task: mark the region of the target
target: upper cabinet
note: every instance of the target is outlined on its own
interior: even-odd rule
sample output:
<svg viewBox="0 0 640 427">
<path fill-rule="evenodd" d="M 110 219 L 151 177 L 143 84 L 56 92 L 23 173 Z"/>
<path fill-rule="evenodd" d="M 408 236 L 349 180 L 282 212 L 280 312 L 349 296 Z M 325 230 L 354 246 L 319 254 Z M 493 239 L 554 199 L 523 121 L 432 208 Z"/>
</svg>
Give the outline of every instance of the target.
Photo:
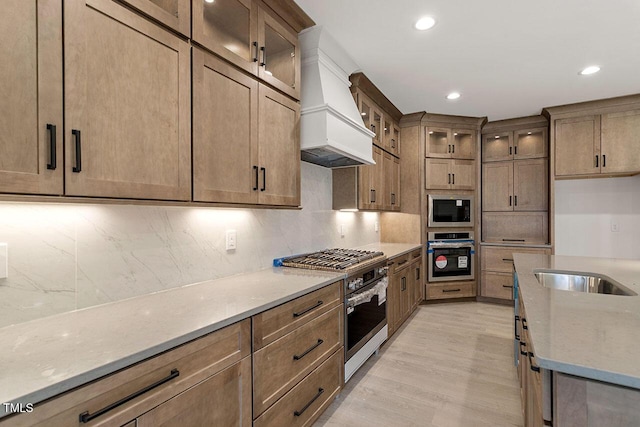
<svg viewBox="0 0 640 427">
<path fill-rule="evenodd" d="M 465 159 L 474 160 L 476 155 L 476 140 L 475 131 L 458 129 L 447 127 L 427 127 L 426 132 L 427 132 L 425 156 L 431 158 L 442 158 Z"/>
<path fill-rule="evenodd" d="M 109 0 L 65 1 L 64 15 L 65 29 L 65 194 L 75 196 L 177 200 L 188 201 L 191 197 L 191 161 L 190 48 L 188 43 L 117 3 Z"/>
<path fill-rule="evenodd" d="M 551 138 L 555 156 L 555 164 L 554 173 L 556 178 L 567 178 L 634 175 L 640 173 L 640 145 L 639 141 L 640 129 L 640 94 L 565 106 L 548 108 L 543 111 L 551 120 L 553 133 Z"/>
<path fill-rule="evenodd" d="M 186 37 L 190 37 L 190 0 L 119 0 L 128 4 L 145 15 L 181 34 Z"/>
<path fill-rule="evenodd" d="M 483 134 L 482 150 L 483 162 L 488 162 L 514 160 L 537 158 L 543 158 L 548 156 L 547 131 L 546 127 L 542 128 L 538 127 L 536 128 L 530 128 L 513 131 L 502 131 Z"/>
<path fill-rule="evenodd" d="M 192 39 L 197 43 L 256 76 L 295 99 L 300 98 L 300 56 L 297 32 L 259 1 L 253 0 L 218 0 L 210 3 L 202 0 L 192 0 Z"/>
<path fill-rule="evenodd" d="M 3 3 L 3 12 L 0 16 L 0 53 L 3 59 L 0 65 L 0 92 L 2 96 L 0 103 L 0 126 L 2 130 L 0 137 L 0 191 L 10 193 L 44 194 L 59 195 L 63 193 L 63 165 L 62 32 L 62 0 L 44 0 L 38 1 L 10 0 Z"/>
</svg>

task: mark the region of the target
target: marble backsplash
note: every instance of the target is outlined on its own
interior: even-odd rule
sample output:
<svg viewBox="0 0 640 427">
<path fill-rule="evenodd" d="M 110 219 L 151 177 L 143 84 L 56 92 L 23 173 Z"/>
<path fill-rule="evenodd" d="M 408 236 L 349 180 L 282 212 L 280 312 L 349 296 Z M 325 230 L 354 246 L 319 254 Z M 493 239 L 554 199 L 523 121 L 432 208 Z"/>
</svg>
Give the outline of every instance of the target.
<svg viewBox="0 0 640 427">
<path fill-rule="evenodd" d="M 8 243 L 9 277 L 0 280 L 0 327 L 157 291 L 269 267 L 273 258 L 331 247 L 354 247 L 380 241 L 374 225 L 380 219 L 376 213 L 337 212 L 331 209 L 331 170 L 302 162 L 302 210 L 217 208 L 37 203 L 0 203 L 0 242 Z M 225 251 L 225 232 L 229 229 L 237 230 L 237 250 Z M 346 230 L 343 238 L 340 233 L 341 224 Z"/>
</svg>

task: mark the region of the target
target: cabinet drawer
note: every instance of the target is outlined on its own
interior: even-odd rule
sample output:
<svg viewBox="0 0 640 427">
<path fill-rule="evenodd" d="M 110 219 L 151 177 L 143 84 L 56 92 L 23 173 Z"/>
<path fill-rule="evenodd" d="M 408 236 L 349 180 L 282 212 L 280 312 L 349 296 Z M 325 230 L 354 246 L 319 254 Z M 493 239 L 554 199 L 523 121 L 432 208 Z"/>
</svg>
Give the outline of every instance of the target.
<svg viewBox="0 0 640 427">
<path fill-rule="evenodd" d="M 340 347 L 331 357 L 315 370 L 257 419 L 254 423 L 254 427 L 285 426 L 298 427 L 311 425 L 330 404 L 340 390 L 343 381 L 344 365 L 343 359 L 344 355 L 343 347 Z"/>
<path fill-rule="evenodd" d="M 342 303 L 342 297 L 341 280 L 289 302 L 257 315 L 253 316 L 253 335 L 254 351 L 259 349 L 274 341 L 313 319 Z"/>
<path fill-rule="evenodd" d="M 513 269 L 513 254 L 516 253 L 539 254 L 550 254 L 550 249 L 546 248 L 508 247 L 491 247 L 483 246 L 481 254 L 481 269 L 484 270 L 496 272 L 512 273 Z"/>
<path fill-rule="evenodd" d="M 411 255 L 411 259 L 414 260 L 417 258 L 421 257 L 422 253 L 422 249 L 417 249 L 413 251 L 412 250 L 410 257 Z"/>
<path fill-rule="evenodd" d="M 484 212 L 482 218 L 482 237 L 485 242 L 504 243 L 544 244 L 548 243 L 548 216 L 547 212 L 515 212 L 511 213 L 501 212 Z"/>
<path fill-rule="evenodd" d="M 288 391 L 298 382 L 318 366 L 343 344 L 343 304 L 339 306 L 304 325 L 260 350 L 254 352 L 254 417 L 260 414 Z"/>
<path fill-rule="evenodd" d="M 389 270 L 388 274 L 393 274 L 398 271 L 408 266 L 411 259 L 411 254 L 405 254 L 400 256 L 389 259 L 387 265 L 389 266 Z"/>
<path fill-rule="evenodd" d="M 123 425 L 143 413 L 155 407 L 203 380 L 232 365 L 250 354 L 250 321 L 247 319 L 166 352 L 113 374 L 49 400 L 35 407 L 34 412 L 14 416 L 2 421 L 2 427 L 15 426 L 35 426 L 50 427 L 78 425 L 79 416 L 84 413 L 93 414 L 110 405 L 162 380 L 167 381 L 82 425 L 91 426 L 100 426 Z"/>
<path fill-rule="evenodd" d="M 427 299 L 443 299 L 467 297 L 471 297 L 475 296 L 475 282 L 451 282 L 447 284 L 437 284 L 429 283 L 426 285 L 427 293 Z"/>
<path fill-rule="evenodd" d="M 509 300 L 513 300 L 513 275 L 510 273 L 484 272 L 483 270 L 482 275 L 482 290 L 481 295 L 487 297 Z"/>
</svg>

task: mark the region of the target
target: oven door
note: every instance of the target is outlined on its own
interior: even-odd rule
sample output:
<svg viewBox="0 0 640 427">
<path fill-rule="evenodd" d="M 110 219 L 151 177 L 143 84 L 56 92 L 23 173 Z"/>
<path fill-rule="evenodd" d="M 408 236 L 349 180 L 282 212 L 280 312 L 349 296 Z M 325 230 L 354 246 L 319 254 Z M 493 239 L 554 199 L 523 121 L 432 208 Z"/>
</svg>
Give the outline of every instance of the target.
<svg viewBox="0 0 640 427">
<path fill-rule="evenodd" d="M 444 281 L 469 280 L 474 279 L 474 256 L 475 252 L 473 243 L 468 243 L 430 242 L 428 250 L 428 279 L 431 282 Z"/>
<path fill-rule="evenodd" d="M 345 308 L 346 312 L 345 329 L 346 353 L 345 362 L 351 358 L 360 349 L 377 333 L 387 324 L 386 313 L 386 290 L 388 282 L 387 276 L 350 294 L 345 297 Z"/>
</svg>

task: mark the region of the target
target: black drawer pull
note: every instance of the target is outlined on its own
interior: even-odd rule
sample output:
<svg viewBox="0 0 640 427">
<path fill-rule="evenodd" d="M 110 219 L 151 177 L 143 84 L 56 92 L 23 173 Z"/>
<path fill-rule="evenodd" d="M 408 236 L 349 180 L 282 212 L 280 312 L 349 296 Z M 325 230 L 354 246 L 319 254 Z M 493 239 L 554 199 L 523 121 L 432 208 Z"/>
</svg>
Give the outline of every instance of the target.
<svg viewBox="0 0 640 427">
<path fill-rule="evenodd" d="M 532 357 L 535 355 L 531 352 L 528 352 L 528 357 L 530 365 L 531 370 L 535 372 L 540 372 L 540 368 L 537 366 L 533 364 Z"/>
<path fill-rule="evenodd" d="M 522 325 L 524 330 L 528 330 L 528 328 L 526 318 L 522 318 Z"/>
<path fill-rule="evenodd" d="M 81 172 L 82 168 L 81 153 L 81 131 L 73 129 L 71 132 L 73 137 L 75 135 L 75 166 L 72 167 L 72 172 L 77 173 Z"/>
<path fill-rule="evenodd" d="M 298 417 L 302 415 L 324 392 L 324 388 L 319 388 L 317 393 L 302 409 L 294 411 L 294 416 Z"/>
<path fill-rule="evenodd" d="M 323 304 L 323 300 L 319 300 L 316 304 L 311 307 L 310 307 L 299 312 L 294 312 L 293 315 L 294 318 L 299 317 L 319 307 Z"/>
<path fill-rule="evenodd" d="M 455 292 L 459 292 L 462 290 L 459 288 L 455 288 L 457 289 L 443 289 L 442 292 L 446 293 Z"/>
<path fill-rule="evenodd" d="M 404 260 L 404 261 L 398 263 L 398 267 L 399 266 L 406 264 L 408 261 L 409 260 Z"/>
<path fill-rule="evenodd" d="M 324 341 L 322 339 L 318 339 L 316 343 L 306 350 L 300 355 L 294 355 L 293 358 L 295 360 L 299 360 L 301 359 L 318 347 L 323 344 Z"/>
<path fill-rule="evenodd" d="M 525 239 L 507 239 L 503 238 L 502 241 L 509 242 L 525 242 Z"/>
<path fill-rule="evenodd" d="M 116 402 L 92 414 L 87 411 L 84 412 L 79 415 L 79 419 L 81 423 L 87 423 L 92 420 L 114 409 L 159 386 L 179 376 L 179 369 L 171 369 L 170 375 Z"/>
<path fill-rule="evenodd" d="M 513 288 L 513 285 L 502 285 L 503 288 Z"/>
<path fill-rule="evenodd" d="M 56 151 L 56 126 L 52 124 L 47 124 L 46 127 L 49 132 L 49 143 L 50 157 L 50 161 L 47 165 L 47 169 L 51 170 L 55 170 L 57 166 Z"/>
<path fill-rule="evenodd" d="M 527 356 L 528 354 L 528 352 L 522 350 L 522 347 L 526 347 L 526 342 L 520 341 L 520 343 L 519 343 L 521 348 L 520 349 L 520 354 L 524 356 Z"/>
<path fill-rule="evenodd" d="M 507 258 L 503 258 L 502 261 L 505 262 L 512 262 L 515 260 Z"/>
<path fill-rule="evenodd" d="M 520 321 L 520 317 L 516 315 L 514 318 L 514 335 L 516 340 L 520 341 L 520 337 L 517 332 L 517 323 L 519 319 Z"/>
</svg>

